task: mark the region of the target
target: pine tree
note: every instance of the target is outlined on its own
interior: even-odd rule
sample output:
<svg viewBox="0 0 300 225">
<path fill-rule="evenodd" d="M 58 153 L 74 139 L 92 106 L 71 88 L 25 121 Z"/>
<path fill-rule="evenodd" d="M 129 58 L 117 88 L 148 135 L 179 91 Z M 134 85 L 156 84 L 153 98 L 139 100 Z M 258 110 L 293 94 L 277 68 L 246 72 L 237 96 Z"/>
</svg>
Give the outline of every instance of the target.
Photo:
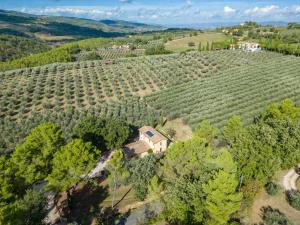
<svg viewBox="0 0 300 225">
<path fill-rule="evenodd" d="M 16 175 L 24 179 L 25 183 L 30 184 L 43 179 L 51 172 L 52 163 L 52 159 L 54 155 L 60 148 L 64 142 L 61 129 L 56 125 L 52 123 L 44 123 L 46 124 L 41 124 L 32 130 L 30 134 L 26 137 L 24 142 L 16 147 L 16 149 L 12 155 L 11 159 L 14 167 L 16 171 Z"/>
<path fill-rule="evenodd" d="M 239 210 L 242 198 L 242 196 L 240 193 L 236 193 L 236 189 L 238 185 L 238 182 L 235 176 L 235 173 L 230 173 L 224 170 L 221 170 L 214 175 L 214 176 L 208 183 L 204 185 L 203 189 L 207 196 L 205 203 L 205 207 L 208 213 L 209 218 L 205 224 L 212 225 L 225 225 L 229 220 L 231 215 Z"/>
<path fill-rule="evenodd" d="M 71 207 L 71 188 L 74 187 L 80 181 L 95 167 L 97 162 L 97 158 L 100 154 L 100 151 L 93 146 L 90 142 L 85 143 L 80 139 L 74 139 L 60 150 L 61 151 L 57 152 L 53 160 L 53 169 L 51 174 L 47 177 L 48 183 L 47 188 L 48 190 L 63 191 L 67 191 L 67 198 L 68 206 Z"/>
</svg>

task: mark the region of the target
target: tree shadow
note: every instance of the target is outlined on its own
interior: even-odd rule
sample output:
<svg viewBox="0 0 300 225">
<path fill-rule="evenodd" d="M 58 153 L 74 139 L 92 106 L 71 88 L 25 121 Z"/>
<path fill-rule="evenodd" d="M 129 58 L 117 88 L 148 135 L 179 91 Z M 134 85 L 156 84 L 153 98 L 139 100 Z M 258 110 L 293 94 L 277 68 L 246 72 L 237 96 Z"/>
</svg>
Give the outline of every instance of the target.
<svg viewBox="0 0 300 225">
<path fill-rule="evenodd" d="M 82 187 L 76 189 L 72 193 L 71 201 L 71 205 L 66 215 L 68 221 L 72 222 L 76 222 L 83 225 L 86 224 L 91 224 L 94 217 L 96 217 L 97 213 L 101 211 L 100 204 L 108 195 L 108 187 L 106 186 L 104 187 L 94 183 L 89 182 Z"/>
<path fill-rule="evenodd" d="M 131 190 L 131 187 L 123 196 L 118 202 L 115 202 L 117 203 L 113 206 L 115 207 L 126 197 Z"/>
<path fill-rule="evenodd" d="M 98 214 L 96 220 L 97 220 L 97 224 L 110 225 L 114 224 L 119 225 L 125 225 L 127 221 L 127 219 L 130 215 L 131 211 L 129 209 L 126 213 L 122 214 L 119 212 L 117 208 L 112 209 L 111 207 L 106 207 Z"/>
</svg>

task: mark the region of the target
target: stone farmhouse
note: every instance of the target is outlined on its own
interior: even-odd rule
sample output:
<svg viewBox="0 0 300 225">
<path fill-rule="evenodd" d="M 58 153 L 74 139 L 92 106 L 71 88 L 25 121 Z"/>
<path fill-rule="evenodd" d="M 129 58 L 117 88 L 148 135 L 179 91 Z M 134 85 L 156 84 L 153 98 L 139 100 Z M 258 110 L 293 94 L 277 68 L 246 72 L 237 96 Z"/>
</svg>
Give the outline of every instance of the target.
<svg viewBox="0 0 300 225">
<path fill-rule="evenodd" d="M 130 144 L 126 145 L 124 149 L 127 155 L 131 157 L 137 155 L 142 157 L 143 156 L 147 154 L 150 149 L 156 154 L 164 152 L 167 149 L 169 142 L 168 138 L 167 138 L 159 132 L 152 127 L 148 126 L 144 126 L 139 129 L 139 140 Z"/>
<path fill-rule="evenodd" d="M 168 146 L 167 145 L 168 139 L 160 133 L 153 128 L 149 126 L 145 126 L 139 129 L 139 137 L 140 141 L 143 141 L 147 143 L 154 152 L 154 153 L 158 153 L 162 152 L 166 150 Z"/>
</svg>

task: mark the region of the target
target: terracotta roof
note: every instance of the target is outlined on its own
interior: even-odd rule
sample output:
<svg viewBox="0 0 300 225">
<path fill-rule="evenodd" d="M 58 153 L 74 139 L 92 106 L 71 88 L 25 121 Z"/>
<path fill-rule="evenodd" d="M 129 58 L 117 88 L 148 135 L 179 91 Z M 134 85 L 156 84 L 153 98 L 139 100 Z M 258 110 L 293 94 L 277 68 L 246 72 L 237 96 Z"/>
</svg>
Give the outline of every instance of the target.
<svg viewBox="0 0 300 225">
<path fill-rule="evenodd" d="M 132 143 L 131 143 L 124 146 L 124 150 L 127 155 L 132 156 L 141 154 L 148 151 L 151 148 L 146 142 L 142 141 L 137 141 Z"/>
<path fill-rule="evenodd" d="M 152 143 L 156 143 L 161 141 L 164 140 L 169 140 L 159 132 L 152 127 L 148 126 L 144 126 L 140 128 L 139 131 L 145 135 Z"/>
</svg>

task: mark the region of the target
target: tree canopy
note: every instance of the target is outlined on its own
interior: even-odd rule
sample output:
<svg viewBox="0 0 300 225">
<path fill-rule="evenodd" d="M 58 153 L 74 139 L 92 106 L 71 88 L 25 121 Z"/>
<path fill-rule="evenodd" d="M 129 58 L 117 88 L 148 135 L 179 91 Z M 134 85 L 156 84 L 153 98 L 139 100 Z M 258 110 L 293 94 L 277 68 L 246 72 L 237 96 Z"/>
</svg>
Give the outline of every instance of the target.
<svg viewBox="0 0 300 225">
<path fill-rule="evenodd" d="M 209 217 L 206 222 L 206 224 L 215 225 L 225 225 L 229 220 L 231 215 L 239 210 L 242 198 L 241 194 L 236 193 L 236 189 L 238 185 L 238 182 L 236 178 L 236 174 L 223 170 L 221 170 L 216 173 L 212 179 L 208 181 L 208 183 L 203 185 L 204 192 L 207 196 L 205 202 L 206 208 L 208 212 Z"/>
<path fill-rule="evenodd" d="M 14 185 L 12 181 L 11 171 L 9 171 L 9 163 L 8 159 L 4 156 L 1 156 L 0 159 L 0 206 L 7 201 L 14 198 L 14 194 L 13 193 L 14 189 Z"/>
<path fill-rule="evenodd" d="M 46 207 L 47 203 L 45 198 L 42 193 L 37 192 L 32 190 L 28 190 L 22 199 L 16 201 L 1 208 L 0 209 L 0 224 L 3 225 L 42 225 L 47 212 Z"/>
<path fill-rule="evenodd" d="M 51 172 L 52 166 L 52 159 L 55 154 L 60 148 L 64 142 L 61 129 L 56 125 L 52 123 L 45 123 L 41 124 L 32 130 L 28 136 L 27 136 L 22 144 L 16 146 L 16 148 L 11 157 L 11 160 L 16 171 L 16 175 L 24 180 L 26 184 L 32 184 L 37 181 L 44 179 Z"/>
<path fill-rule="evenodd" d="M 199 224 L 207 221 L 206 214 L 210 215 L 211 221 L 225 221 L 224 225 L 229 219 L 231 214 L 238 210 L 241 198 L 235 191 L 237 187 L 238 183 L 236 179 L 236 167 L 229 152 L 225 149 L 218 153 L 213 149 L 211 145 L 207 145 L 207 141 L 199 136 L 195 135 L 192 139 L 185 142 L 179 142 L 174 144 L 167 150 L 165 158 L 162 160 L 161 175 L 165 193 L 163 200 L 165 207 L 165 214 L 167 219 L 182 224 Z M 228 210 L 220 207 L 224 203 L 228 204 Z M 222 176 L 229 180 L 221 184 Z M 222 215 L 218 219 L 217 214 Z"/>
<path fill-rule="evenodd" d="M 71 186 L 76 184 L 95 167 L 97 162 L 97 158 L 100 154 L 100 151 L 93 146 L 92 143 L 88 142 L 87 143 L 80 139 L 74 139 L 65 146 L 58 151 L 53 159 L 53 169 L 51 173 L 47 178 L 48 182 L 48 188 L 60 191 L 64 191 L 68 190 Z"/>
<path fill-rule="evenodd" d="M 280 169 L 287 169 L 297 164 L 300 159 L 300 131 L 299 108 L 290 100 L 285 100 L 279 104 L 272 104 L 266 108 L 255 121 L 256 122 L 246 126 L 243 125 L 238 117 L 234 117 L 230 119 L 227 125 L 224 129 L 224 137 L 231 146 L 230 150 L 236 163 L 237 161 L 239 177 L 243 177 L 244 183 L 248 180 L 258 180 L 265 183 L 273 177 L 276 171 Z"/>
<path fill-rule="evenodd" d="M 127 139 L 130 134 L 130 130 L 127 124 L 119 120 L 113 118 L 109 119 L 107 118 L 91 117 L 87 117 L 78 123 L 74 130 L 74 136 L 93 143 L 97 148 L 104 150 L 109 149 L 109 150 L 116 149 L 120 148 Z"/>
<path fill-rule="evenodd" d="M 157 171 L 157 169 L 158 157 L 152 154 L 149 155 L 132 161 L 129 166 L 130 177 L 130 181 L 131 181 L 133 185 L 133 189 L 136 197 L 142 200 L 147 196 L 148 188 L 148 186 L 152 177 L 156 175 Z"/>
</svg>

